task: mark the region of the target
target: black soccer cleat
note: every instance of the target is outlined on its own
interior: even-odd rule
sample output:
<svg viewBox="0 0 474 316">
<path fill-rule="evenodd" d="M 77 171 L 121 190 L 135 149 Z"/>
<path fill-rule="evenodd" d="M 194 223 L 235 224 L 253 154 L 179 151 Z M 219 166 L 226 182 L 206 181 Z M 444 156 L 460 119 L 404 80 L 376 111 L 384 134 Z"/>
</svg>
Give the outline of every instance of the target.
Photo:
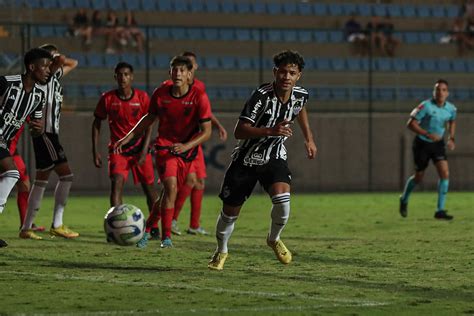
<svg viewBox="0 0 474 316">
<path fill-rule="evenodd" d="M 159 228 L 152 228 L 150 232 L 151 238 L 153 240 L 161 240 L 160 232 Z"/>
<path fill-rule="evenodd" d="M 436 212 L 435 213 L 434 217 L 435 219 L 446 220 L 452 220 L 453 218 L 453 216 L 448 214 L 446 210 L 440 210 Z"/>
<path fill-rule="evenodd" d="M 408 208 L 407 210 L 408 204 L 408 203 L 403 202 L 401 196 L 400 198 L 400 202 L 399 211 L 401 216 L 405 218 L 406 216 L 407 218 Z"/>
<path fill-rule="evenodd" d="M 7 242 L 1 239 L 0 240 L 0 248 L 7 247 L 8 246 Z"/>
</svg>

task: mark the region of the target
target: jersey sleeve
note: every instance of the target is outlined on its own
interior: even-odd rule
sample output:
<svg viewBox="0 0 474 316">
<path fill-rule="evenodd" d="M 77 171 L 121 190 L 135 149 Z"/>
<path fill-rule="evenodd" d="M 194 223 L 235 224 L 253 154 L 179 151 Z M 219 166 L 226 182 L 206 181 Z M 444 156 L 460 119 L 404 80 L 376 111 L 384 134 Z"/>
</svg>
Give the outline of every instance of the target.
<svg viewBox="0 0 474 316">
<path fill-rule="evenodd" d="M 256 119 L 264 109 L 261 98 L 261 93 L 258 92 L 258 90 L 255 90 L 249 99 L 246 103 L 239 117 L 239 119 L 245 120 L 250 122 L 255 123 Z"/>
<path fill-rule="evenodd" d="M 106 97 L 104 93 L 99 100 L 99 101 L 94 112 L 94 116 L 102 120 L 106 119 L 107 117 L 106 101 Z"/>
<path fill-rule="evenodd" d="M 200 123 L 210 121 L 212 115 L 210 102 L 207 93 L 203 92 L 199 94 L 199 121 Z"/>
<path fill-rule="evenodd" d="M 5 77 L 4 76 L 0 76 L 0 97 L 1 99 L 4 95 L 8 87 L 8 83 Z"/>
<path fill-rule="evenodd" d="M 410 115 L 411 118 L 415 119 L 420 122 L 425 116 L 427 112 L 427 108 L 423 101 L 421 104 L 420 104 L 414 109 L 413 110 Z"/>
<path fill-rule="evenodd" d="M 454 121 L 456 119 L 457 115 L 457 108 L 453 105 L 451 113 L 451 116 L 450 121 Z"/>
<path fill-rule="evenodd" d="M 42 119 L 43 115 L 43 109 L 46 105 L 46 93 L 43 93 L 40 101 L 30 116 L 33 119 Z"/>
</svg>

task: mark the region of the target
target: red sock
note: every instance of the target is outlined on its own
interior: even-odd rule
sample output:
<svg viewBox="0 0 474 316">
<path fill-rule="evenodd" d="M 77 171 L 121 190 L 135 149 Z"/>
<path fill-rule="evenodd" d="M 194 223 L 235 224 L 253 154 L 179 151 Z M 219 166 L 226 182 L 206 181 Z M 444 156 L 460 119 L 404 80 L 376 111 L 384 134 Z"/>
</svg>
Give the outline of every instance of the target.
<svg viewBox="0 0 474 316">
<path fill-rule="evenodd" d="M 191 217 L 190 228 L 196 229 L 200 227 L 200 223 L 201 209 L 202 202 L 204 190 L 198 189 L 193 189 L 192 193 L 191 194 Z"/>
<path fill-rule="evenodd" d="M 17 195 L 17 202 L 20 218 L 21 225 L 23 225 L 26 216 L 28 204 L 28 200 L 29 192 L 25 191 L 23 192 L 18 192 Z"/>
<path fill-rule="evenodd" d="M 173 218 L 173 220 L 178 220 L 179 214 L 188 196 L 191 194 L 192 188 L 187 185 L 182 185 L 179 189 L 177 195 L 175 203 Z"/>
<path fill-rule="evenodd" d="M 166 238 L 171 238 L 171 229 L 174 211 L 174 208 L 170 208 L 166 209 L 164 208 L 163 207 L 161 217 L 162 215 L 162 241 Z"/>
<path fill-rule="evenodd" d="M 152 228 L 156 228 L 158 227 L 158 223 L 161 217 L 160 203 L 154 203 L 153 206 L 152 210 L 146 222 L 146 225 L 145 232 L 149 234 Z"/>
</svg>

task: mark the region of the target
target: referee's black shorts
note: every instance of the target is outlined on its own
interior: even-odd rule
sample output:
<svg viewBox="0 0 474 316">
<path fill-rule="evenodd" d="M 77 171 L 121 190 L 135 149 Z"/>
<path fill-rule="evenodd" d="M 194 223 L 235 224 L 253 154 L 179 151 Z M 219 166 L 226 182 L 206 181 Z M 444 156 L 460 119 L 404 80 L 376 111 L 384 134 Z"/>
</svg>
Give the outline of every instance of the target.
<svg viewBox="0 0 474 316">
<path fill-rule="evenodd" d="M 278 159 L 271 159 L 267 164 L 256 166 L 244 166 L 241 161 L 238 160 L 231 163 L 226 172 L 221 188 L 219 196 L 224 203 L 230 206 L 241 206 L 251 194 L 257 182 L 258 181 L 267 192 L 274 183 L 281 182 L 291 184 L 291 174 L 286 160 Z"/>
<path fill-rule="evenodd" d="M 416 171 L 422 171 L 426 169 L 428 165 L 430 160 L 431 160 L 435 163 L 443 160 L 447 160 L 447 157 L 445 148 L 445 144 L 443 140 L 436 142 L 427 142 L 423 140 L 418 137 L 415 137 L 412 149 L 413 149 L 414 159 Z"/>
<path fill-rule="evenodd" d="M 59 141 L 59 138 L 57 134 L 45 133 L 40 136 L 32 138 L 35 155 L 36 165 L 36 169 L 42 171 L 49 170 L 61 163 L 67 162 L 67 159 L 64 150 Z"/>
</svg>

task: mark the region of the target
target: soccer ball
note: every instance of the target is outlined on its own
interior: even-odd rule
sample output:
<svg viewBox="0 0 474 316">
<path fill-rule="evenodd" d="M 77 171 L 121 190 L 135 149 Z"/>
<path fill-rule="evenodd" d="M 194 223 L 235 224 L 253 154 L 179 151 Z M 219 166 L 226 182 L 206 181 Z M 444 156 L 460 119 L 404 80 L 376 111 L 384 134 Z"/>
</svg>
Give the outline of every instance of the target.
<svg viewBox="0 0 474 316">
<path fill-rule="evenodd" d="M 110 208 L 106 214 L 104 220 L 104 229 L 108 242 L 112 242 L 121 246 L 134 245 L 142 238 L 145 226 L 145 219 L 143 214 L 139 208 L 130 204 L 121 204 L 121 205 Z"/>
</svg>

